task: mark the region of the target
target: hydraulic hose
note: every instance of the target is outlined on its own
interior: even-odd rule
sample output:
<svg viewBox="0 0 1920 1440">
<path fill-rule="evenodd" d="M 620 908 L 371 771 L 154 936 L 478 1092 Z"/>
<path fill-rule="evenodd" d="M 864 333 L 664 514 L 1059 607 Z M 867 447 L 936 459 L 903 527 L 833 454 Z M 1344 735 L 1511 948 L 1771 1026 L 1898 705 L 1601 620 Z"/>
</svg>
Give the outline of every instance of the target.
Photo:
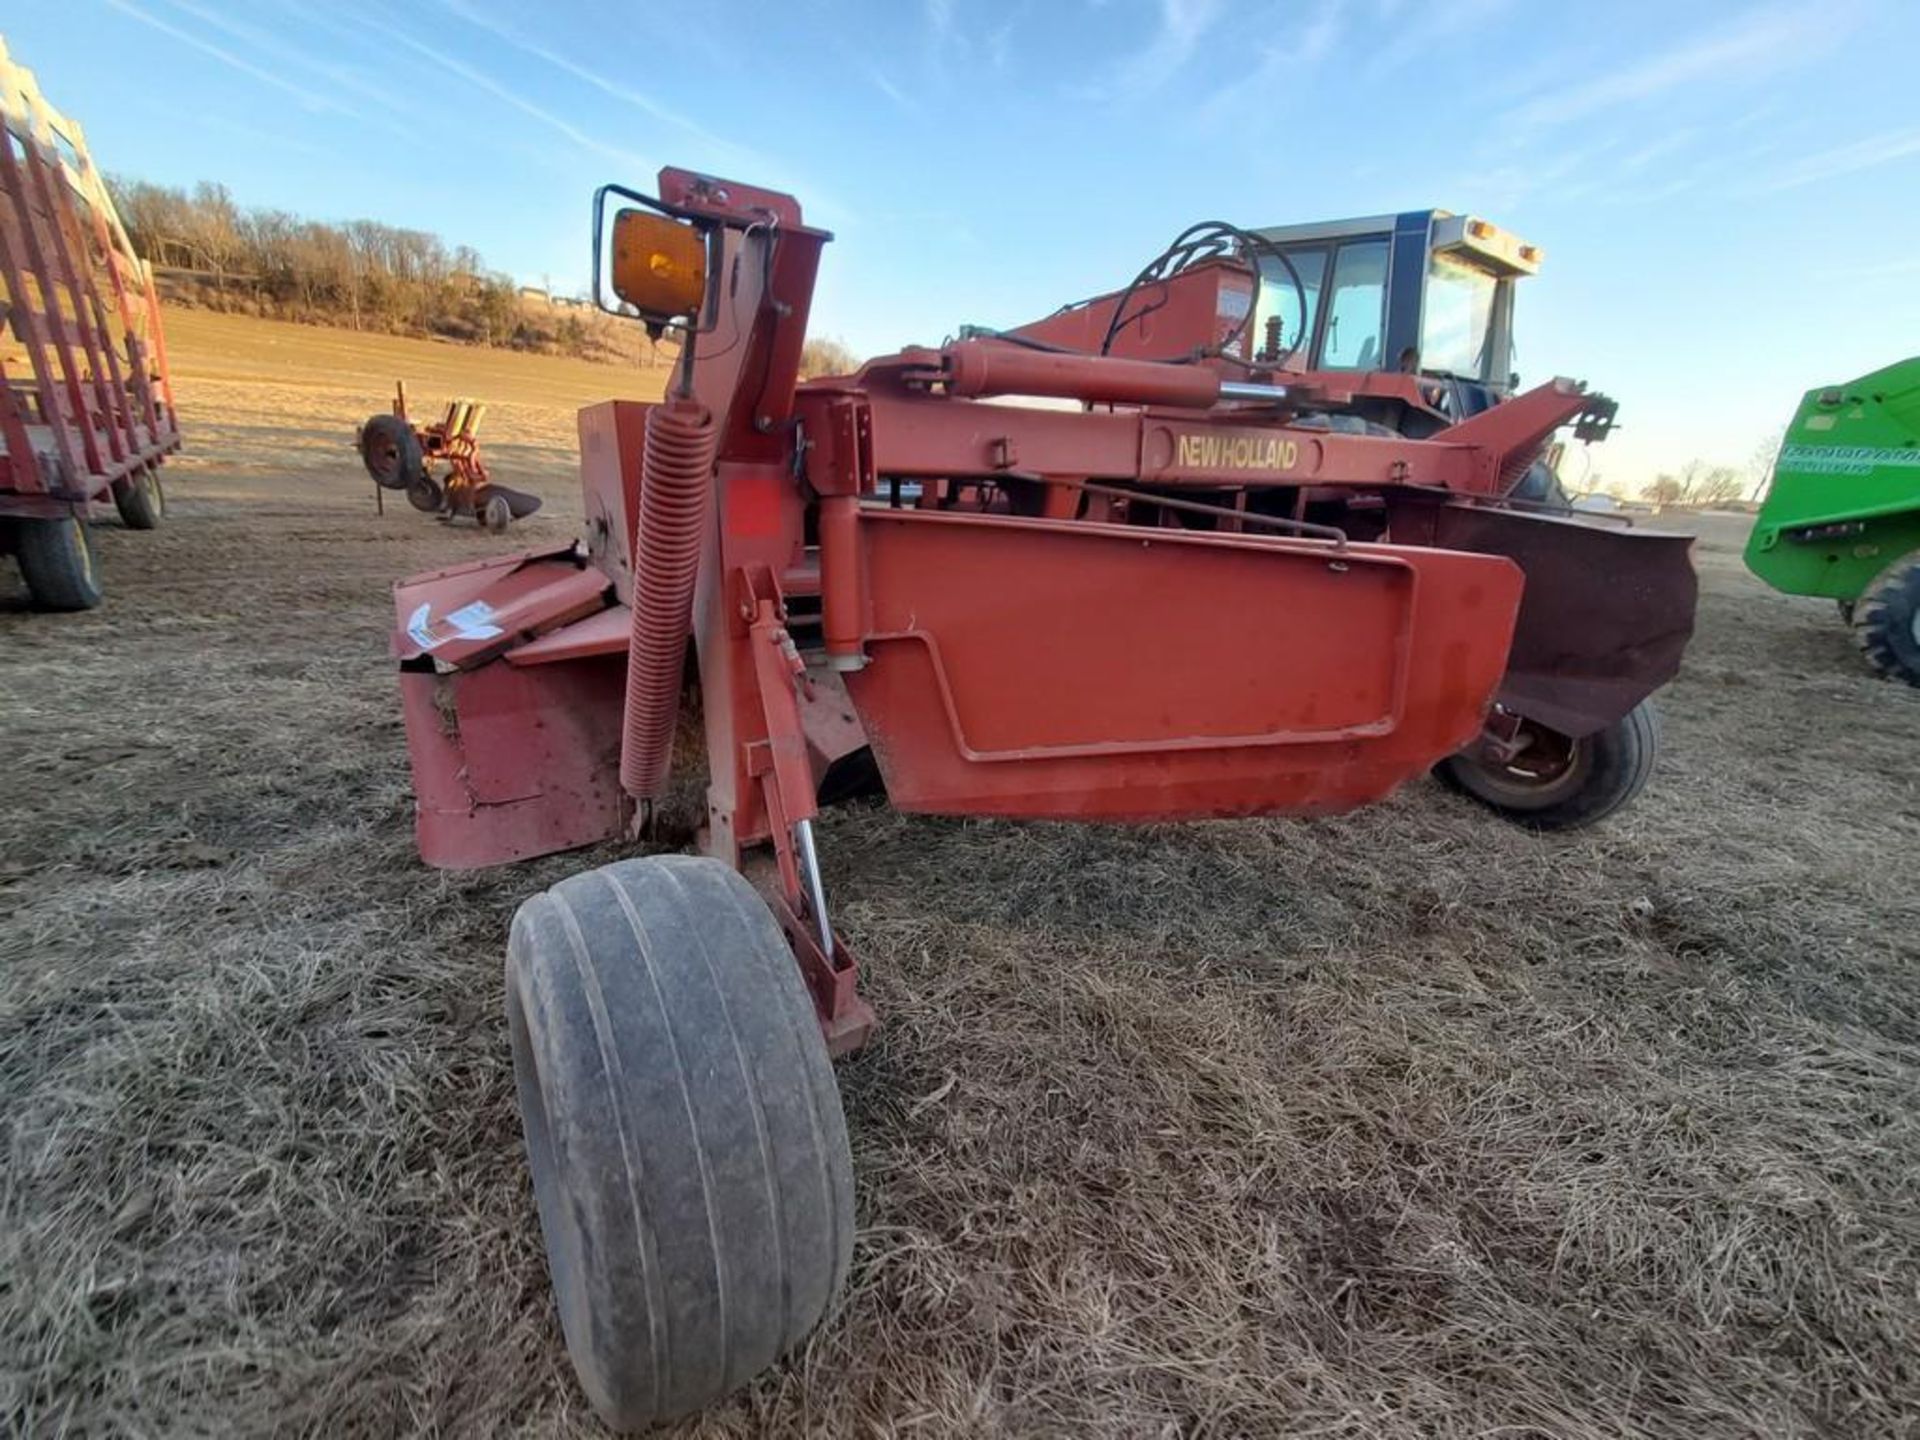
<svg viewBox="0 0 1920 1440">
<path fill-rule="evenodd" d="M 623 789 L 639 800 L 659 797 L 667 781 L 676 729 L 697 569 L 705 530 L 720 432 L 710 411 L 690 398 L 675 395 L 648 412 L 644 442 L 620 773 Z"/>
</svg>

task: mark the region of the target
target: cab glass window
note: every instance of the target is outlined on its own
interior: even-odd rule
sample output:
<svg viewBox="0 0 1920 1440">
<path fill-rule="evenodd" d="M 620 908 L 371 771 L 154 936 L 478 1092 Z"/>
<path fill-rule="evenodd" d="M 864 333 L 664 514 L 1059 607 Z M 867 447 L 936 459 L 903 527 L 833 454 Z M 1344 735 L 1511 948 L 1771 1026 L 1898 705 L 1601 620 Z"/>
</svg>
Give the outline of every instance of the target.
<svg viewBox="0 0 1920 1440">
<path fill-rule="evenodd" d="M 1270 254 L 1260 260 L 1262 284 L 1252 337 L 1254 352 L 1263 354 L 1267 347 L 1268 321 L 1275 316 L 1280 320 L 1278 354 L 1285 355 L 1305 339 L 1310 341 L 1327 259 L 1325 248 L 1286 251 L 1299 280 L 1298 288 L 1282 261 Z M 1301 309 L 1302 291 L 1305 299 L 1305 313 Z M 1299 359 L 1307 359 L 1304 349 Z"/>
<path fill-rule="evenodd" d="M 1324 369 L 1373 370 L 1383 368 L 1382 350 L 1388 243 L 1383 239 L 1341 245 L 1335 260 L 1320 365 Z"/>
<path fill-rule="evenodd" d="M 1498 283 L 1496 277 L 1456 257 L 1438 253 L 1431 258 L 1421 335 L 1421 369 L 1484 381 L 1495 379 L 1488 372 L 1492 362 L 1491 337 Z"/>
</svg>

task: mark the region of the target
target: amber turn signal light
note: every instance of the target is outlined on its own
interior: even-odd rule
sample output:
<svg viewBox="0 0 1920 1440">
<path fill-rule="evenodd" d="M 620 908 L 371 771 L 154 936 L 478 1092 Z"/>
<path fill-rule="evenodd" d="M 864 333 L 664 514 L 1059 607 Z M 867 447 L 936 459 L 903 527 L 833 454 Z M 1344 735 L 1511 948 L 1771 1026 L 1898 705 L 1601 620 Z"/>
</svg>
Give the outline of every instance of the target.
<svg viewBox="0 0 1920 1440">
<path fill-rule="evenodd" d="M 699 310 L 705 295 L 707 274 L 705 238 L 693 227 L 670 218 L 636 209 L 622 209 L 615 215 L 612 258 L 612 282 L 615 293 L 645 316 L 664 319 L 687 316 Z"/>
</svg>

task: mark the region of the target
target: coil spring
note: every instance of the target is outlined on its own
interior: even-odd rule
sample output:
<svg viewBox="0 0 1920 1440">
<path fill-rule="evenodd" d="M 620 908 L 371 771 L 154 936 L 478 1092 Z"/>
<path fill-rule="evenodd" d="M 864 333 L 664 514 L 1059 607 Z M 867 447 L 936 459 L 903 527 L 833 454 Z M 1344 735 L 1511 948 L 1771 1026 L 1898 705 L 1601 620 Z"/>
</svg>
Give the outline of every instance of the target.
<svg viewBox="0 0 1920 1440">
<path fill-rule="evenodd" d="M 640 490 L 640 507 L 620 772 L 623 789 L 638 799 L 656 798 L 665 787 L 675 734 L 696 576 L 720 435 L 711 412 L 693 400 L 675 397 L 650 410 L 647 417 Z"/>
</svg>

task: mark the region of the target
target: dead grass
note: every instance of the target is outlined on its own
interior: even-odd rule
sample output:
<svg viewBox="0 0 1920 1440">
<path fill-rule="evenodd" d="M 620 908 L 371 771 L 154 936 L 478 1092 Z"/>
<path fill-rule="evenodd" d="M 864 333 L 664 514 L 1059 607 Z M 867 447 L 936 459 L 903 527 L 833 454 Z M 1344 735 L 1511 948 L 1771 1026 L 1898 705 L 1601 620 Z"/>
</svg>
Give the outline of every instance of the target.
<svg viewBox="0 0 1920 1440">
<path fill-rule="evenodd" d="M 1701 638 L 1667 704 L 1667 763 L 1634 812 L 1591 836 L 1546 840 L 1501 827 L 1429 784 L 1347 820 L 1107 830 L 908 820 L 876 807 L 834 812 L 822 831 L 834 894 L 886 1025 L 874 1047 L 840 1070 L 856 1147 L 862 1226 L 848 1304 L 805 1354 L 697 1427 L 705 1435 L 1890 1436 L 1920 1432 L 1920 897 L 1911 880 L 1920 833 L 1920 696 L 1866 679 L 1824 609 L 1761 591 L 1718 535 L 1705 553 Z M 514 1111 L 499 996 L 502 938 L 516 902 L 596 854 L 465 877 L 423 871 L 411 857 L 404 748 L 384 644 L 391 577 L 497 548 L 397 509 L 376 520 L 346 441 L 397 357 L 419 377 L 446 347 L 308 354 L 328 333 L 197 315 L 174 334 L 193 455 L 174 470 L 172 524 L 153 536 L 101 531 L 109 608 L 81 618 L 0 613 L 0 696 L 13 752 L 0 819 L 0 1416 L 18 1433 L 592 1434 L 553 1323 Z M 449 350 L 445 386 L 521 396 L 488 420 L 502 476 L 550 497 L 523 542 L 571 533 L 571 406 L 629 381 L 611 369 L 557 383 L 543 361 Z"/>
</svg>

